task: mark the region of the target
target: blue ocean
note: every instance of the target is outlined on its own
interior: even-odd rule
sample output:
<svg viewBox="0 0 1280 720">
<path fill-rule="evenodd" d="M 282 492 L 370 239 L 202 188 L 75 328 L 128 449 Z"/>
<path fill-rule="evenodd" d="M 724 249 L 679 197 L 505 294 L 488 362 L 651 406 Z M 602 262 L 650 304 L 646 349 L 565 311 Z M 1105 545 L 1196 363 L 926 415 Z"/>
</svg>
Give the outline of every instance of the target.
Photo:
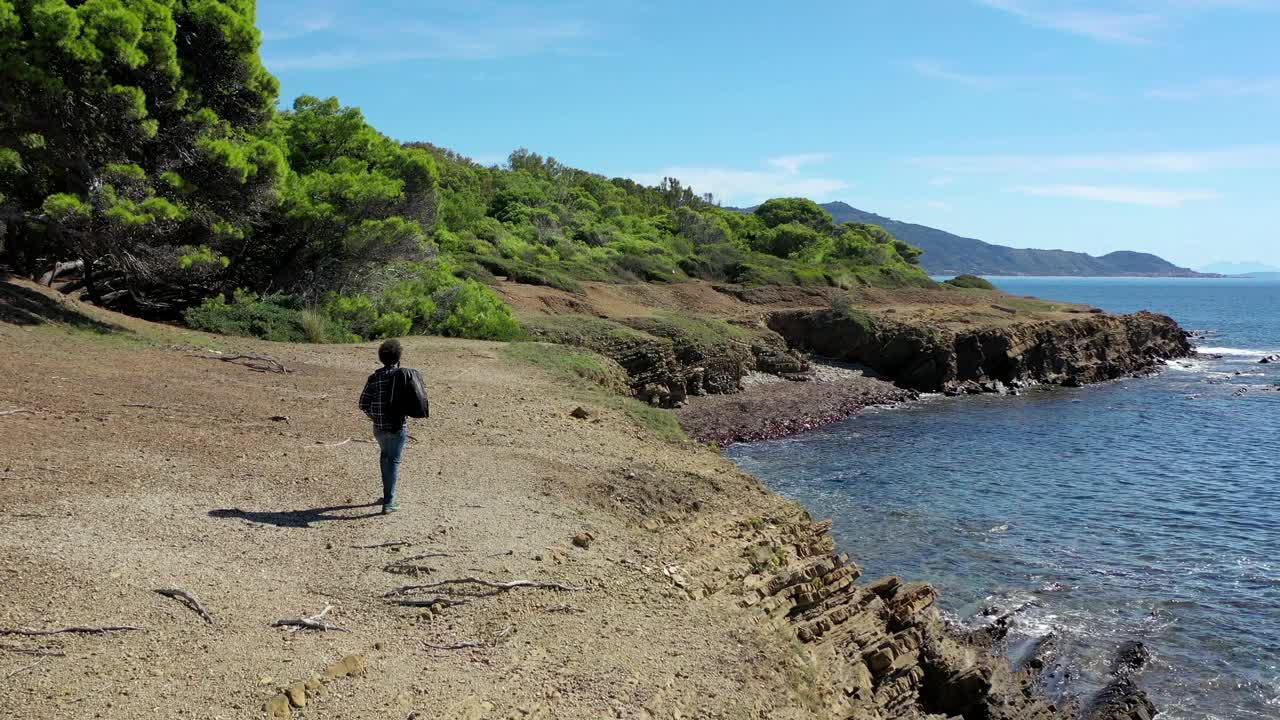
<svg viewBox="0 0 1280 720">
<path fill-rule="evenodd" d="M 1101 686 L 1117 646 L 1128 639 L 1144 642 L 1154 658 L 1139 679 L 1165 718 L 1280 718 L 1280 391 L 1280 364 L 1258 364 L 1261 357 L 1280 352 L 1280 279 L 1132 279 L 992 278 L 1001 289 L 1013 293 L 1085 303 L 1119 313 L 1147 309 L 1171 315 L 1187 329 L 1204 332 L 1196 341 L 1204 356 L 1172 363 L 1157 375 L 1074 389 L 1044 387 L 1016 397 L 927 398 L 908 407 L 872 411 L 806 435 L 731 448 L 726 452 L 744 468 L 822 517 L 832 517 L 838 542 L 873 578 L 889 574 L 930 581 L 940 589 L 945 610 L 958 622 L 972 623 L 989 613 L 1016 610 L 1010 652 L 1052 632 L 1061 649 L 1065 672 L 1055 675 L 1049 691 L 1086 697 Z"/>
</svg>

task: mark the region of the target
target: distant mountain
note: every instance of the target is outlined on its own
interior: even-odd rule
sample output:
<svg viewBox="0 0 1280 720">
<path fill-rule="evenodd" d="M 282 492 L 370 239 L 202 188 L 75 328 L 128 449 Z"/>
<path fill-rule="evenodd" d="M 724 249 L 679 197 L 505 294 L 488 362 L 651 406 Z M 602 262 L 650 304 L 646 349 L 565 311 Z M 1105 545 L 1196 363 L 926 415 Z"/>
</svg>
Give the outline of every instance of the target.
<svg viewBox="0 0 1280 720">
<path fill-rule="evenodd" d="M 1265 273 L 1280 273 L 1280 267 L 1257 262 L 1219 262 L 1200 267 L 1200 272 L 1230 275 L 1239 275 Z"/>
<path fill-rule="evenodd" d="M 921 249 L 923 267 L 932 275 L 975 274 L 979 275 L 1114 276 L 1194 277 L 1204 275 L 1187 268 L 1179 267 L 1155 255 L 1129 251 L 1119 251 L 1096 257 L 1083 253 L 1059 250 L 1019 249 L 990 244 L 976 239 L 961 237 L 935 228 L 898 221 L 854 208 L 843 202 L 833 202 L 822 205 L 837 222 L 861 222 L 880 225 L 902 240 Z"/>
</svg>

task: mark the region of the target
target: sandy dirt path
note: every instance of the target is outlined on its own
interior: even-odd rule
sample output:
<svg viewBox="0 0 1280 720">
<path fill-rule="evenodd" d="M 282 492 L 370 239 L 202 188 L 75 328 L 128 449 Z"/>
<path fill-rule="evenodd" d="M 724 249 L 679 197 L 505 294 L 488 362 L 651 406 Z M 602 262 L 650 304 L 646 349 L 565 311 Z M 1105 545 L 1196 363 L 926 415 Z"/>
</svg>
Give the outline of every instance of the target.
<svg viewBox="0 0 1280 720">
<path fill-rule="evenodd" d="M 56 302 L 129 327 L 133 333 L 98 334 L 61 325 L 0 324 L 0 410 L 29 409 L 0 416 L 0 628 L 47 629 L 73 625 L 136 625 L 144 631 L 46 636 L 0 635 L 0 718 L 262 718 L 264 703 L 295 681 L 305 681 L 348 655 L 363 657 L 364 674 L 328 681 L 295 718 L 709 717 L 806 717 L 781 637 L 747 622 L 732 598 L 691 599 L 665 572 L 745 516 L 786 506 L 710 450 L 658 440 L 615 410 L 593 407 L 588 421 L 569 416 L 581 400 L 561 381 L 505 358 L 499 344 L 419 338 L 406 342 L 405 363 L 423 368 L 432 394 L 433 419 L 415 423 L 405 461 L 399 514 L 377 516 L 376 444 L 339 441 L 371 435 L 354 401 L 374 361 L 374 346 L 287 346 L 205 337 Z M 580 592 L 516 589 L 436 611 L 390 605 L 381 596 L 397 586 L 470 576 L 497 581 L 528 579 L 581 587 Z M 198 357 L 209 344 L 231 351 L 269 352 L 293 370 L 283 376 Z M 313 615 L 331 605 L 327 620 L 349 631 L 294 631 L 270 627 L 275 620 Z M 173 587 L 191 590 L 211 612 L 215 625 L 156 589 Z M 384 566 L 423 553 L 419 576 L 388 572 Z M 596 538 L 586 550 L 571 543 L 584 530 Z M 355 548 L 391 542 L 413 543 L 403 548 Z"/>
</svg>

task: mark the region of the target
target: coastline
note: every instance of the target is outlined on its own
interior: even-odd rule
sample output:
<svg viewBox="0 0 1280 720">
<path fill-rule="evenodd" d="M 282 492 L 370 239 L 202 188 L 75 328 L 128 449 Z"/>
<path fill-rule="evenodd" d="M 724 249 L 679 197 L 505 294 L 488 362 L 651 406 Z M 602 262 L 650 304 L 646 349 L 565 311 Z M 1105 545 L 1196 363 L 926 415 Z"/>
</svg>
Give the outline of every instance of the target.
<svg viewBox="0 0 1280 720">
<path fill-rule="evenodd" d="M 0 703 L 33 718 L 65 711 L 129 719 L 172 705 L 177 683 L 185 705 L 207 715 L 291 717 L 287 691 L 301 685 L 307 717 L 374 717 L 390 708 L 436 716 L 476 718 L 721 715 L 765 718 L 969 716 L 1046 719 L 1069 715 L 1035 692 L 1035 674 L 989 652 L 985 639 L 955 634 L 942 619 L 932 586 L 896 578 L 864 579 L 856 563 L 837 551 L 829 527 L 702 445 L 672 441 L 636 403 L 589 389 L 583 381 L 509 359 L 501 344 L 422 337 L 406 341 L 407 355 L 427 368 L 437 417 L 415 429 L 402 512 L 388 519 L 363 514 L 358 503 L 375 458 L 359 439 L 366 430 L 350 406 L 373 347 L 283 345 L 172 330 L 61 299 L 59 309 L 83 313 L 123 329 L 106 335 L 61 326 L 4 326 L 3 364 L 15 370 L 14 384 L 0 392 L 0 407 L 27 411 L 4 416 L 7 464 L 2 523 L 18 530 L 0 534 L 0 574 L 18 578 L 0 626 L 135 624 L 144 631 L 17 641 L 21 650 L 65 653 L 26 672 L 20 655 L 0 655 L 0 672 L 22 671 L 0 690 Z M 428 608 L 403 607 L 382 596 L 409 581 L 423 586 L 468 578 L 555 582 L 571 588 L 460 596 L 445 588 Z M 288 634 L 269 627 L 276 618 L 313 614 L 328 604 L 346 632 Z M 202 358 L 215 351 L 271 354 L 292 371 L 274 375 Z M 177 585 L 201 597 L 219 621 L 208 627 L 154 590 Z M 319 672 L 347 657 L 351 677 L 318 677 Z M 61 378 L 50 386 L 45 369 L 57 362 Z M 95 657 L 92 674 L 76 658 Z M 818 384 L 785 382 L 788 391 Z"/>
</svg>

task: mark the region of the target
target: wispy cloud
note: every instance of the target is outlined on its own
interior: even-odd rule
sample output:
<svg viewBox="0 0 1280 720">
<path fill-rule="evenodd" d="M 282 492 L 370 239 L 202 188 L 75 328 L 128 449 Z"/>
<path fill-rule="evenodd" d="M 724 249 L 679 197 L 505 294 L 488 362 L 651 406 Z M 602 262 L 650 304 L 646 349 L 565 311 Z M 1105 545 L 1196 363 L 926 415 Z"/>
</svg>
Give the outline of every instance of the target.
<svg viewBox="0 0 1280 720">
<path fill-rule="evenodd" d="M 334 18 L 332 14 L 324 12 L 317 14 L 290 18 L 263 29 L 263 40 L 271 41 L 289 40 L 329 30 L 334 26 Z"/>
<path fill-rule="evenodd" d="M 802 166 L 828 159 L 826 154 L 811 153 L 770 158 L 763 163 L 768 167 L 760 170 L 691 166 L 669 166 L 653 172 L 632 173 L 631 177 L 638 182 L 648 185 L 657 185 L 666 177 L 676 178 L 699 193 L 711 193 L 721 202 L 728 204 L 748 204 L 775 197 L 808 197 L 819 201 L 831 199 L 833 193 L 850 187 L 849 183 L 838 178 L 806 175 L 802 172 Z"/>
<path fill-rule="evenodd" d="M 1171 86 L 1149 90 L 1146 95 L 1152 98 L 1168 100 L 1188 100 L 1238 98 L 1280 98 L 1280 77 L 1268 78 L 1246 79 L 1217 78 L 1181 86 Z"/>
<path fill-rule="evenodd" d="M 1073 171 L 1182 173 L 1217 170 L 1280 169 L 1280 145 L 1259 145 L 1210 150 L 1124 153 L 1046 154 L 1011 154 L 934 156 L 914 158 L 914 164 L 944 173 L 1035 173 Z"/>
<path fill-rule="evenodd" d="M 1101 42 L 1138 45 L 1153 42 L 1159 34 L 1178 22 L 1199 12 L 1232 10 L 1241 11 L 1264 11 L 1280 9 L 1280 3 L 1274 0 L 1114 0 L 1107 2 L 1096 0 L 977 0 L 979 4 L 1014 15 L 1029 24 L 1090 38 Z"/>
<path fill-rule="evenodd" d="M 538 10 L 525 10 L 512 6 L 481 10 L 480 6 L 461 4 L 447 8 L 420 8 L 423 12 L 404 12 L 394 16 L 371 11 L 357 13 L 340 9 L 327 13 L 317 9 L 308 14 L 305 2 L 288 11 L 305 20 L 275 19 L 267 26 L 273 29 L 265 33 L 264 62 L 273 72 L 329 70 L 427 60 L 481 60 L 584 51 L 579 44 L 591 35 L 587 22 L 575 17 L 561 17 Z"/>
<path fill-rule="evenodd" d="M 952 69 L 937 61 L 928 59 L 917 59 L 911 63 L 912 69 L 918 74 L 924 77 L 961 85 L 971 88 L 986 90 L 993 89 L 1004 84 L 1004 80 L 998 77 L 957 71 Z"/>
<path fill-rule="evenodd" d="M 830 154 L 822 153 L 804 153 L 780 156 L 767 159 L 767 164 L 777 168 L 791 175 L 798 174 L 802 166 L 824 162 L 830 158 Z"/>
<path fill-rule="evenodd" d="M 1152 12 L 1121 11 L 1107 8 L 1074 5 L 1068 6 L 1041 0 L 977 0 L 982 5 L 1013 14 L 1029 24 L 1084 36 L 1100 41 L 1130 44 L 1140 44 L 1149 42 L 1152 34 L 1166 25 L 1166 19 L 1160 15 Z"/>
<path fill-rule="evenodd" d="M 1208 190 L 1176 190 L 1142 187 L 1078 185 L 1047 185 L 1043 186 L 1023 186 L 1012 188 L 1014 192 L 1037 197 L 1062 198 L 1165 208 L 1178 208 L 1189 202 L 1214 200 L 1222 197 L 1220 193 Z"/>
</svg>

